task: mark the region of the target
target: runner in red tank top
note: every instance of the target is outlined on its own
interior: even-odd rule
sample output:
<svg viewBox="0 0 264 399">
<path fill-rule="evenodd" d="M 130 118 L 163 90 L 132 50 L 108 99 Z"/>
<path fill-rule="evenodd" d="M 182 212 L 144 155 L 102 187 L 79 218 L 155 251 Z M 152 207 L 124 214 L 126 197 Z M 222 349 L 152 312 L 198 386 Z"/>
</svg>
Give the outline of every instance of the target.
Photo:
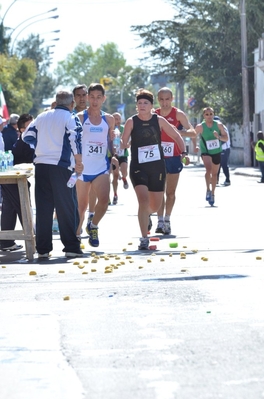
<svg viewBox="0 0 264 399">
<path fill-rule="evenodd" d="M 176 197 L 175 194 L 179 179 L 179 175 L 183 167 L 182 160 L 185 156 L 187 166 L 190 162 L 188 157 L 186 157 L 187 153 L 182 153 L 176 143 L 172 142 L 171 138 L 162 131 L 162 135 L 161 137 L 166 166 L 166 189 L 162 204 L 157 213 L 158 215 L 158 223 L 155 233 L 171 234 L 170 218 Z M 163 116 L 166 120 L 178 129 L 183 137 L 188 137 L 192 138 L 195 150 L 198 151 L 196 144 L 196 134 L 195 130 L 188 120 L 186 114 L 181 110 L 172 106 L 173 96 L 172 91 L 167 87 L 162 87 L 158 93 L 158 99 L 160 106 L 155 112 L 159 115 Z"/>
</svg>

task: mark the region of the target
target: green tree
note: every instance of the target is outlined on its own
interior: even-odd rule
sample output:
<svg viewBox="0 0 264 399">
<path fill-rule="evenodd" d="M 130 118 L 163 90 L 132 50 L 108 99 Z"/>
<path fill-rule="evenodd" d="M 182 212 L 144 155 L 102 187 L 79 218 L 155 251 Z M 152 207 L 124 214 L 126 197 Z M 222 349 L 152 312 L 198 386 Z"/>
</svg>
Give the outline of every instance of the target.
<svg viewBox="0 0 264 399">
<path fill-rule="evenodd" d="M 51 60 L 48 47 L 44 45 L 44 40 L 40 39 L 39 35 L 35 35 L 31 34 L 26 40 L 19 41 L 15 49 L 15 53 L 19 60 L 28 59 L 32 60 L 35 64 L 37 73 L 34 83 L 34 87 L 31 92 L 33 105 L 25 112 L 29 112 L 35 116 L 40 112 L 43 100 L 43 99 L 48 98 L 54 95 L 54 89 L 56 85 L 55 79 L 54 79 L 49 71 Z"/>
<path fill-rule="evenodd" d="M 19 114 L 27 112 L 31 108 L 33 103 L 32 98 L 32 92 L 37 73 L 35 64 L 33 60 L 27 59 L 19 60 L 16 56 L 12 57 L 9 57 L 4 54 L 0 54 L 0 80 L 4 93 L 9 113 L 17 113 Z"/>
<path fill-rule="evenodd" d="M 100 78 L 110 78 L 112 83 L 106 93 L 107 99 L 104 105 L 104 111 L 111 113 L 116 112 L 118 104 L 122 102 L 126 104 L 126 114 L 130 116 L 135 110 L 135 104 L 134 95 L 137 88 L 142 87 L 146 87 L 149 77 L 149 70 L 138 68 L 126 65 L 126 61 L 122 53 L 120 53 L 115 43 L 108 43 L 103 45 L 93 53 L 92 47 L 83 43 L 79 43 L 72 54 L 69 54 L 64 61 L 59 62 L 57 69 L 55 71 L 57 84 L 74 87 L 77 83 L 84 83 L 88 85 L 93 82 L 100 82 Z"/>
<path fill-rule="evenodd" d="M 79 43 L 73 52 L 74 53 L 68 55 L 65 60 L 59 62 L 55 72 L 57 79 L 57 83 L 61 85 L 70 86 L 74 87 L 76 84 L 83 83 L 88 85 L 93 82 L 99 82 L 101 78 L 108 76 L 116 76 L 120 68 L 125 66 L 126 62 L 122 54 L 118 50 L 117 45 L 113 43 L 108 43 L 103 45 L 93 53 L 92 46 L 83 43 Z"/>
<path fill-rule="evenodd" d="M 230 122 L 242 123 L 242 89 L 241 66 L 241 37 L 239 0 L 209 0 L 205 1 L 189 0 L 170 0 L 175 9 L 175 15 L 171 21 L 155 21 L 147 26 L 135 26 L 131 29 L 140 36 L 143 41 L 142 46 L 148 49 L 153 61 L 153 70 L 173 75 L 174 81 L 187 82 L 191 95 L 196 98 L 195 112 L 199 111 L 205 106 L 210 104 Z M 263 31 L 264 3 L 257 0 L 247 1 L 248 53 L 248 66 L 254 65 L 253 52 Z M 254 69 L 249 68 L 250 107 L 253 114 L 254 92 Z"/>
</svg>

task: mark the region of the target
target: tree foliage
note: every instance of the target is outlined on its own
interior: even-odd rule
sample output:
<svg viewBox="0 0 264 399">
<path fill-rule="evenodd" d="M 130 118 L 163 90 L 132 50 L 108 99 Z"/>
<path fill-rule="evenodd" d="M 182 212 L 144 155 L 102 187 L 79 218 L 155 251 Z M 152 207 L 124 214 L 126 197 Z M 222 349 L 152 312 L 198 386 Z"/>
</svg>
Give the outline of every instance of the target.
<svg viewBox="0 0 264 399">
<path fill-rule="evenodd" d="M 35 116 L 39 113 L 43 100 L 43 99 L 51 97 L 54 93 L 55 84 L 55 80 L 49 71 L 49 68 L 51 63 L 51 59 L 48 47 L 44 45 L 44 40 L 40 39 L 39 35 L 35 35 L 31 34 L 28 39 L 19 41 L 16 48 L 15 53 L 19 60 L 30 59 L 35 63 L 37 73 L 35 78 L 33 90 L 31 91 L 32 99 L 32 106 L 25 112 L 29 112 Z"/>
<path fill-rule="evenodd" d="M 104 110 L 111 113 L 116 111 L 120 103 L 126 104 L 126 114 L 130 116 L 135 110 L 135 104 L 134 95 L 137 88 L 148 86 L 149 70 L 141 68 L 136 68 L 126 65 L 126 61 L 123 55 L 119 50 L 115 43 L 111 42 L 103 45 L 94 52 L 91 46 L 83 43 L 79 43 L 73 52 L 67 56 L 65 60 L 60 62 L 55 72 L 58 85 L 74 87 L 77 84 L 83 83 L 88 86 L 93 82 L 100 82 L 100 79 L 106 77 L 111 79 L 111 84 L 107 89 L 106 95 L 107 99 L 104 105 Z"/>
<path fill-rule="evenodd" d="M 242 88 L 241 65 L 241 36 L 240 9 L 238 0 L 170 0 L 175 9 L 175 15 L 171 21 L 155 21 L 147 26 L 133 26 L 132 30 L 139 35 L 143 41 L 142 46 L 148 49 L 152 60 L 153 70 L 173 76 L 174 81 L 188 83 L 188 89 L 192 97 L 197 100 L 193 111 L 198 112 L 205 106 L 211 104 L 227 121 L 242 123 Z M 248 67 L 254 64 L 253 52 L 263 31 L 264 9 L 264 3 L 257 0 L 247 1 L 247 15 Z M 254 72 L 252 68 L 248 68 L 249 75 L 250 101 L 251 114 L 253 113 L 254 93 Z"/>
<path fill-rule="evenodd" d="M 4 54 L 0 54 L 0 81 L 3 89 L 6 102 L 8 107 L 9 113 L 17 113 L 19 114 L 27 112 L 33 106 L 32 93 L 36 76 L 36 67 L 34 61 L 29 59 L 25 59 L 19 60 L 16 56 L 10 57 Z"/>
</svg>

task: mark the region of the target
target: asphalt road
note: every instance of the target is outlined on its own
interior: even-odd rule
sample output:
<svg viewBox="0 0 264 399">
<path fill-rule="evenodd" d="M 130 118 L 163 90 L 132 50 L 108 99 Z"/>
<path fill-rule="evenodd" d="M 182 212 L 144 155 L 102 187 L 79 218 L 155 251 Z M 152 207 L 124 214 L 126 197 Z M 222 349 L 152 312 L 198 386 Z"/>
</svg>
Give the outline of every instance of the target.
<svg viewBox="0 0 264 399">
<path fill-rule="evenodd" d="M 120 185 L 118 206 L 110 206 L 105 217 L 100 224 L 100 247 L 94 252 L 83 235 L 84 255 L 84 259 L 68 260 L 63 256 L 59 235 L 54 233 L 54 249 L 50 260 L 28 262 L 23 251 L 10 254 L 0 253 L 0 399 L 169 399 L 257 399 L 264 398 L 264 310 L 264 263 L 263 234 L 260 233 L 264 185 L 256 183 L 256 177 L 237 175 L 231 171 L 231 187 L 217 187 L 215 207 L 210 207 L 205 200 L 204 168 L 184 167 L 180 180 L 172 220 L 172 236 L 163 236 L 154 234 L 157 219 L 154 214 L 152 234 L 161 240 L 152 242 L 158 250 L 140 253 L 137 249 L 139 233 L 137 221 L 137 205 L 133 189 L 124 190 Z M 169 247 L 177 242 L 178 248 Z M 106 267 L 113 269 L 107 274 Z M 29 275 L 33 270 L 37 274 Z"/>
</svg>

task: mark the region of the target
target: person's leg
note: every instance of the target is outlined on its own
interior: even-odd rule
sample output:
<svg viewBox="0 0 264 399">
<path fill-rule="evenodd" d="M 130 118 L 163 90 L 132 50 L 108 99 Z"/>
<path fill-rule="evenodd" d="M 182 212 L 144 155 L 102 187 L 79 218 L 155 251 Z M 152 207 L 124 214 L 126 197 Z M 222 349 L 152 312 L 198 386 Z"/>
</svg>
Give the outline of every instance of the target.
<svg viewBox="0 0 264 399">
<path fill-rule="evenodd" d="M 230 178 L 229 167 L 228 165 L 230 153 L 230 149 L 229 148 L 225 150 L 224 150 L 222 154 L 221 155 L 221 166 L 226 179 L 225 181 L 226 183 L 230 183 Z"/>
<path fill-rule="evenodd" d="M 87 209 L 89 201 L 89 195 L 91 186 L 91 182 L 84 182 L 80 180 L 77 180 L 76 186 L 78 203 L 79 219 L 79 224 L 76 231 L 76 235 L 79 236 L 81 235 L 82 228 L 85 217 L 85 213 Z M 96 199 L 96 194 L 95 197 Z"/>
<path fill-rule="evenodd" d="M 123 185 L 124 188 L 127 189 L 128 189 L 129 186 L 127 181 L 128 169 L 127 157 L 122 157 L 120 163 L 120 169 L 122 177 Z"/>
<path fill-rule="evenodd" d="M 98 226 L 99 223 L 102 218 L 105 214 L 107 210 L 108 206 L 109 195 L 110 189 L 110 185 L 109 174 L 98 175 L 93 181 L 92 184 L 92 188 L 94 191 L 96 195 L 97 199 L 97 203 L 95 207 L 95 211 L 92 222 L 94 226 Z"/>
<path fill-rule="evenodd" d="M 9 185 L 2 185 L 2 202 L 1 225 L 1 230 L 14 230 L 16 225 L 18 207 L 21 215 L 19 195 L 17 185 L 11 184 Z M 7 248 L 11 247 L 15 245 L 15 240 L 0 240 L 0 248 Z"/>
<path fill-rule="evenodd" d="M 261 178 L 260 182 L 263 183 L 264 183 L 264 162 L 259 161 L 259 166 L 261 173 Z"/>
<path fill-rule="evenodd" d="M 176 197 L 176 190 L 178 183 L 180 175 L 179 173 L 175 174 L 173 174 L 167 173 L 166 178 L 166 194 L 165 213 L 165 217 L 166 215 L 170 216 L 172 212 L 175 203 Z"/>
<path fill-rule="evenodd" d="M 136 186 L 135 187 L 135 192 L 137 197 L 138 203 L 138 220 L 141 233 L 142 237 L 147 237 L 148 231 L 149 216 L 152 212 L 153 211 L 150 206 L 150 201 L 148 187 L 145 185 L 138 185 Z M 161 197 L 159 206 L 162 200 L 162 197 Z"/>
<path fill-rule="evenodd" d="M 113 205 L 116 205 L 118 200 L 117 189 L 118 191 L 118 185 L 119 171 L 119 167 L 118 165 L 114 165 L 117 167 L 113 168 L 112 173 L 113 178 L 112 181 L 113 191 L 114 195 L 113 200 Z"/>
<path fill-rule="evenodd" d="M 52 189 L 55 207 L 57 215 L 59 226 L 61 240 L 64 246 L 63 252 L 81 253 L 80 242 L 76 235 L 77 227 L 79 223 L 79 218 L 77 202 L 76 187 L 70 188 L 67 187 L 67 182 L 70 176 L 69 170 L 58 166 L 50 165 L 50 178 Z"/>
<path fill-rule="evenodd" d="M 44 254 L 49 253 L 53 249 L 52 242 L 52 227 L 54 207 L 55 207 L 54 202 L 52 188 L 50 181 L 49 165 L 43 164 L 37 164 L 35 167 L 35 192 L 36 214 L 36 249 L 39 254 Z"/>
<path fill-rule="evenodd" d="M 217 175 L 220 165 L 220 164 L 215 165 L 217 164 L 212 163 L 211 170 L 211 183 L 212 189 L 211 191 L 213 196 L 215 194 L 215 190 L 217 182 Z"/>
<path fill-rule="evenodd" d="M 206 188 L 207 192 L 211 191 L 211 178 L 212 162 L 212 158 L 208 155 L 202 155 L 202 159 L 206 170 L 205 175 Z"/>
</svg>

